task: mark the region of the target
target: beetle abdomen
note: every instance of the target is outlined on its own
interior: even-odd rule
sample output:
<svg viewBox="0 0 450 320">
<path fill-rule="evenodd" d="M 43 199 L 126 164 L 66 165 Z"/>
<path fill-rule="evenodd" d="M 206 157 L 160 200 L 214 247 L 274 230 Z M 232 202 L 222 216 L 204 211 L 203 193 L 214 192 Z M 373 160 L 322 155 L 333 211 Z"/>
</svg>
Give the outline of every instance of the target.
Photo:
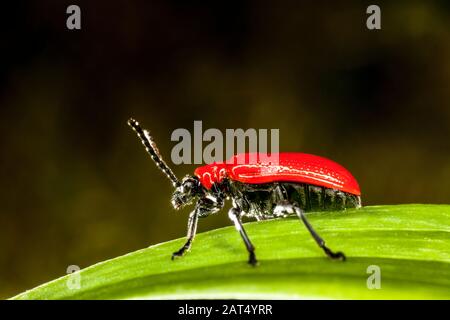
<svg viewBox="0 0 450 320">
<path fill-rule="evenodd" d="M 343 210 L 347 208 L 357 208 L 361 206 L 361 202 L 360 197 L 353 194 L 335 189 L 327 188 L 319 186 L 305 184 L 287 183 L 282 183 L 283 188 L 286 190 L 289 202 L 296 204 L 305 211 L 320 211 Z"/>
<path fill-rule="evenodd" d="M 267 219 L 279 217 L 274 214 L 274 210 L 277 205 L 286 201 L 300 208 L 305 211 L 322 211 L 343 210 L 347 208 L 357 208 L 361 206 L 360 196 L 355 195 L 335 189 L 312 185 L 299 183 L 281 182 L 262 184 L 246 184 L 235 181 L 230 181 L 232 194 L 238 206 L 242 209 L 246 216 L 255 217 L 258 219 Z"/>
</svg>

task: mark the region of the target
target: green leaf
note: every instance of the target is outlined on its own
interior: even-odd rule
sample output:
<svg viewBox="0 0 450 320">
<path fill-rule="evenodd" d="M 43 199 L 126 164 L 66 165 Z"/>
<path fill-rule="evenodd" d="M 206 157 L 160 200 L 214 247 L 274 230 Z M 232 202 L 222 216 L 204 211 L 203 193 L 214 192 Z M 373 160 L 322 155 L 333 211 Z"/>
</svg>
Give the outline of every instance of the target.
<svg viewBox="0 0 450 320">
<path fill-rule="evenodd" d="M 74 274 L 68 275 L 18 295 L 12 299 L 130 299 L 229 298 L 269 299 L 314 298 L 366 299 L 450 299 L 450 205 L 399 205 L 394 206 L 375 206 L 341 212 L 310 213 L 308 216 L 312 224 L 332 249 L 344 251 L 348 257 L 346 262 L 332 261 L 324 256 L 304 227 L 296 218 L 247 223 L 245 227 L 256 248 L 259 264 L 256 268 L 246 264 L 247 253 L 239 235 L 232 226 L 198 234 L 191 251 L 182 258 L 171 262 L 170 255 L 184 243 L 184 238 L 163 243 L 94 265 Z M 371 274 L 367 271 L 369 266 L 379 266 L 381 274 L 381 289 L 368 289 L 367 282 Z M 68 284 L 80 275 L 80 288 L 70 290 Z"/>
</svg>

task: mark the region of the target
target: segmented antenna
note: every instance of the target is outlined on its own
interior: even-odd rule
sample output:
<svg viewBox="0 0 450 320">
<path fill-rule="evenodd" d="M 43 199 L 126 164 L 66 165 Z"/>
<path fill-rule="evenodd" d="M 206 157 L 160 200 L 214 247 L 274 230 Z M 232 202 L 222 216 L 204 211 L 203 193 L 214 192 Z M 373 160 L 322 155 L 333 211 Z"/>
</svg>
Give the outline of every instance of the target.
<svg viewBox="0 0 450 320">
<path fill-rule="evenodd" d="M 179 181 L 172 171 L 168 166 L 163 160 L 157 147 L 153 139 L 148 131 L 142 129 L 137 121 L 131 118 L 128 121 L 128 125 L 135 131 L 140 139 L 146 150 L 161 171 L 163 171 L 168 178 L 172 181 L 174 187 L 181 185 Z"/>
</svg>

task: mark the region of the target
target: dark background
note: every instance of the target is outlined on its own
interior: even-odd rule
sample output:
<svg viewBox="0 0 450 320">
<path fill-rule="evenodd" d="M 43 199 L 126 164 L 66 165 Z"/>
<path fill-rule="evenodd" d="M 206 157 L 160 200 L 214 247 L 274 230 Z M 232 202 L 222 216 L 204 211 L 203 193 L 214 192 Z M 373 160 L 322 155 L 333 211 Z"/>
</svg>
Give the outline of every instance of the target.
<svg viewBox="0 0 450 320">
<path fill-rule="evenodd" d="M 203 128 L 280 128 L 280 150 L 312 153 L 331 158 L 351 170 L 361 185 L 364 205 L 408 203 L 448 203 L 450 188 L 450 9 L 448 1 L 376 1 L 382 11 L 382 31 L 369 31 L 366 27 L 366 9 L 372 2 L 357 1 L 315 2 L 216 1 L 208 4 L 197 1 L 127 1 L 30 1 L 2 7 L 0 26 L 2 59 L 0 65 L 0 297 L 4 298 L 65 274 L 67 266 L 74 264 L 84 268 L 94 263 L 163 241 L 184 236 L 188 210 L 174 212 L 170 205 L 171 185 L 155 167 L 125 122 L 132 115 L 151 130 L 166 160 L 170 160 L 172 130 L 179 128 L 193 129 L 193 120 L 203 120 Z M 82 31 L 66 29 L 66 6 L 78 4 L 82 12 Z M 228 225 L 226 213 L 200 221 L 200 231 Z M 175 173 L 180 177 L 193 171 L 194 166 L 174 166 Z"/>
</svg>

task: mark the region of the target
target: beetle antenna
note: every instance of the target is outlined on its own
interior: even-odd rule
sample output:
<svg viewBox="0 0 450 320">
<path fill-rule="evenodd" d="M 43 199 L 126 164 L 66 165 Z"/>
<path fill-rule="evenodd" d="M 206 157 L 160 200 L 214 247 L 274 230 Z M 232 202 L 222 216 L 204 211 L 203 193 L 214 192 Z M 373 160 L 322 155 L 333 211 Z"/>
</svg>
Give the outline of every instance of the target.
<svg viewBox="0 0 450 320">
<path fill-rule="evenodd" d="M 148 153 L 159 168 L 160 170 L 164 172 L 167 177 L 172 181 L 174 187 L 178 187 L 180 184 L 180 182 L 172 171 L 162 158 L 158 149 L 153 139 L 148 131 L 142 129 L 137 121 L 132 118 L 128 119 L 128 125 L 135 131 L 142 142 Z"/>
</svg>

